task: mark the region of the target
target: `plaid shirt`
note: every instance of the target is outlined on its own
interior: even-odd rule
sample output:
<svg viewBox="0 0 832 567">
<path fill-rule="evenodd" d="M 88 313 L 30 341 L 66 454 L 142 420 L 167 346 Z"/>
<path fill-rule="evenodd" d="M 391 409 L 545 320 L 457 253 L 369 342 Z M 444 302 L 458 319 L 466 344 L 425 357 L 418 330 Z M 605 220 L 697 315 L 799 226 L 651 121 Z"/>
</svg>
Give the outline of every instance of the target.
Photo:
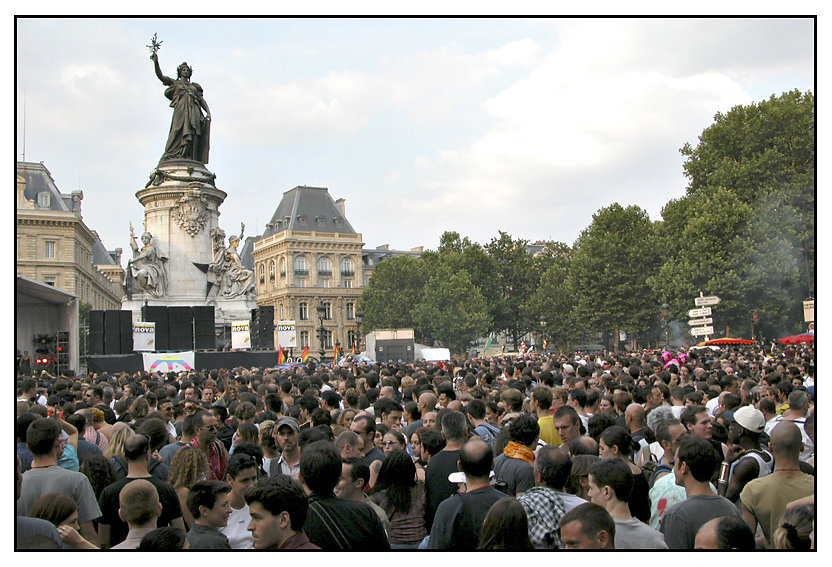
<svg viewBox="0 0 832 567">
<path fill-rule="evenodd" d="M 565 506 L 561 498 L 554 489 L 539 486 L 535 486 L 527 491 L 517 498 L 527 513 L 530 539 L 534 549 L 562 549 L 563 545 L 559 533 L 559 521 L 566 511 Z"/>
</svg>

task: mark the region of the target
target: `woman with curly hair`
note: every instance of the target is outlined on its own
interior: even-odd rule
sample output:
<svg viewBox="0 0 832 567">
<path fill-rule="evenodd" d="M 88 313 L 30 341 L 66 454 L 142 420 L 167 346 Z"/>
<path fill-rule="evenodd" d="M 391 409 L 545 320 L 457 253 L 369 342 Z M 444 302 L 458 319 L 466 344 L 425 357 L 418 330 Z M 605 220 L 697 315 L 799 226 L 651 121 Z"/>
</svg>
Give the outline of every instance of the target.
<svg viewBox="0 0 832 567">
<path fill-rule="evenodd" d="M 102 454 L 93 454 L 85 458 L 82 462 L 80 468 L 80 472 L 88 477 L 97 501 L 104 488 L 118 480 L 114 467 L 110 460 Z"/>
<path fill-rule="evenodd" d="M 421 541 L 428 535 L 425 519 L 426 493 L 424 484 L 416 479 L 416 467 L 408 453 L 402 449 L 397 449 L 388 454 L 381 466 L 374 492 L 370 498 L 384 510 L 389 518 L 391 527 L 390 542 L 392 549 L 416 549 Z"/>
<path fill-rule="evenodd" d="M 53 524 L 57 529 L 62 541 L 66 547 L 78 549 L 97 549 L 99 548 L 80 535 L 80 527 L 78 521 L 78 509 L 74 500 L 65 494 L 59 493 L 47 493 L 40 497 L 33 505 L 29 512 L 29 517 L 43 519 Z"/>
<path fill-rule="evenodd" d="M 350 407 L 346 407 L 340 414 L 337 421 L 338 425 L 342 426 L 346 429 L 349 430 L 353 420 L 357 414 L 356 410 Z"/>
<path fill-rule="evenodd" d="M 88 420 L 89 426 L 84 429 L 84 438 L 88 441 L 98 446 L 102 452 L 107 450 L 110 442 L 109 437 L 102 429 L 100 423 L 106 424 L 103 411 L 97 408 L 91 408 L 87 410 L 83 410 L 83 414 L 89 412 L 91 419 Z M 98 424 L 95 422 L 98 417 Z"/>
<path fill-rule="evenodd" d="M 208 461 L 203 451 L 190 448 L 186 445 L 176 453 L 172 460 L 167 482 L 175 489 L 179 500 L 186 526 L 189 530 L 195 520 L 187 505 L 187 499 L 191 486 L 198 481 L 206 479 L 209 470 Z"/>
<path fill-rule="evenodd" d="M 146 417 L 149 411 L 149 406 L 147 401 L 142 395 L 133 400 L 129 407 L 128 411 L 131 416 L 131 424 L 134 424 L 138 420 Z"/>
</svg>

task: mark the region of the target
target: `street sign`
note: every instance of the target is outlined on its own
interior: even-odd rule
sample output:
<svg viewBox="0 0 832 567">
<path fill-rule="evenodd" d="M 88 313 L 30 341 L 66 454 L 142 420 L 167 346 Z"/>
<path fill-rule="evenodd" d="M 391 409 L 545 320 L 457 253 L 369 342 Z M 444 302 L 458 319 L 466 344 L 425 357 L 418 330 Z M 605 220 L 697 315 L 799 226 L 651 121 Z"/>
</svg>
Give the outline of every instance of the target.
<svg viewBox="0 0 832 567">
<path fill-rule="evenodd" d="M 713 319 L 709 317 L 705 318 L 697 319 L 687 321 L 689 326 L 705 325 L 709 325 L 713 323 Z"/>
<path fill-rule="evenodd" d="M 688 317 L 704 317 L 712 315 L 712 310 L 709 306 L 697 309 L 692 309 L 688 311 Z"/>
<path fill-rule="evenodd" d="M 710 335 L 714 333 L 714 329 L 713 326 L 706 326 L 704 327 L 697 327 L 691 328 L 689 332 L 694 336 Z"/>
<path fill-rule="evenodd" d="M 714 296 L 707 296 L 701 297 L 695 297 L 695 304 L 697 307 L 715 305 L 719 304 L 721 302 L 721 298 Z"/>
</svg>

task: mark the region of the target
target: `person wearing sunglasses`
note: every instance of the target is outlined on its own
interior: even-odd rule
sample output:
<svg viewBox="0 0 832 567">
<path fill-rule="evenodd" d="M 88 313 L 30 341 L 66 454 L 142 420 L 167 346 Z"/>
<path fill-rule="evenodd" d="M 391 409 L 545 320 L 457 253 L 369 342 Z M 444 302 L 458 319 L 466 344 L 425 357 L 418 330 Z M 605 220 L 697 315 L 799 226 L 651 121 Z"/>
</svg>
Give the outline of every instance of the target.
<svg viewBox="0 0 832 567">
<path fill-rule="evenodd" d="M 209 471 L 207 480 L 224 481 L 227 472 L 228 454 L 223 444 L 217 440 L 217 431 L 219 427 L 217 419 L 211 412 L 202 410 L 194 414 L 194 426 L 196 434 L 191 442 L 192 447 L 202 450 L 205 454 L 209 463 Z"/>
</svg>

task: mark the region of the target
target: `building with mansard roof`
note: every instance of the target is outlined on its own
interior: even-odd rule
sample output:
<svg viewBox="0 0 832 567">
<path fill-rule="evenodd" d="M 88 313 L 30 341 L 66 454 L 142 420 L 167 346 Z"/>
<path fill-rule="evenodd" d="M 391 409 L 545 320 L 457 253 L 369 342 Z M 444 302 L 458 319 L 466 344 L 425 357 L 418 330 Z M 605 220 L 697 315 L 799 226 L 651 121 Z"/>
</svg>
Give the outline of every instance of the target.
<svg viewBox="0 0 832 567">
<path fill-rule="evenodd" d="M 296 322 L 297 345 L 274 345 L 292 348 L 296 357 L 307 344 L 313 357 L 321 350 L 317 330 L 320 325 L 318 307 L 323 315 L 325 357 L 332 357 L 336 343 L 347 349 L 358 340 L 358 323 L 356 319 L 356 305 L 365 284 L 362 266 L 362 235 L 356 232 L 346 218 L 343 199 L 333 200 L 327 188 L 299 186 L 284 193 L 263 234 L 255 238 L 250 246 L 252 267 L 255 273 L 258 306 L 270 305 L 274 307 L 276 321 L 292 320 Z"/>
<path fill-rule="evenodd" d="M 17 162 L 16 174 L 16 271 L 18 275 L 52 286 L 75 295 L 81 303 L 85 303 L 97 310 L 120 309 L 125 273 L 121 265 L 121 249 L 107 250 L 96 232 L 84 223 L 81 211 L 83 191 L 74 191 L 69 194 L 61 193 L 48 170 L 42 163 Z"/>
</svg>

